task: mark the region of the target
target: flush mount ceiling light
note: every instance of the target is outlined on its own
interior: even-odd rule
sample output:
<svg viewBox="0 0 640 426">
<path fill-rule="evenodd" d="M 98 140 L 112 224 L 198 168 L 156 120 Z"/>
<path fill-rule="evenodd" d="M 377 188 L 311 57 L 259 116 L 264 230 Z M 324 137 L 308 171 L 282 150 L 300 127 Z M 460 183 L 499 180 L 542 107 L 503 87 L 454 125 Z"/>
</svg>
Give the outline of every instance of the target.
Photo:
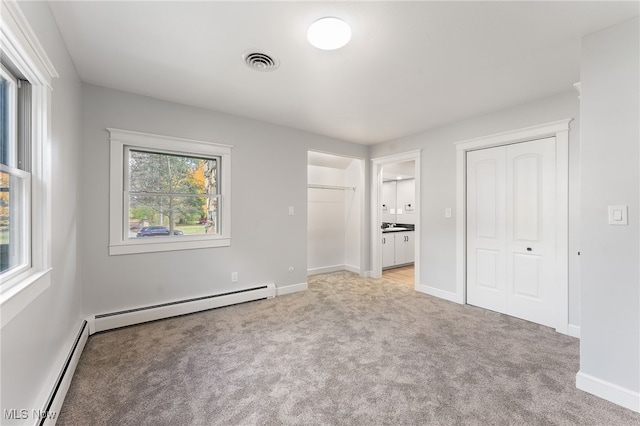
<svg viewBox="0 0 640 426">
<path fill-rule="evenodd" d="M 346 45 L 349 41 L 351 37 L 351 29 L 347 23 L 335 17 L 325 17 L 314 22 L 309 28 L 307 33 L 307 37 L 310 43 L 315 47 L 325 50 L 333 50 L 338 49 Z"/>
</svg>

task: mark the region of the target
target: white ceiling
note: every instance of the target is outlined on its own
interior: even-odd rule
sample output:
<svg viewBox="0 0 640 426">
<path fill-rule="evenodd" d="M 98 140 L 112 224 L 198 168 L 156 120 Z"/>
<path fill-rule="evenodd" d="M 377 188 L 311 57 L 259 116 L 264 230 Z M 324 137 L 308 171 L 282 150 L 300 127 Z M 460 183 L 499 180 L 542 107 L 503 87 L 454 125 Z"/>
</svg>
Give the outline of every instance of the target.
<svg viewBox="0 0 640 426">
<path fill-rule="evenodd" d="M 580 37 L 638 15 L 638 2 L 585 1 L 519 2 L 358 2 L 267 2 L 63 1 L 49 3 L 82 80 L 89 83 L 278 124 L 357 143 L 373 144 L 406 136 L 440 125 L 570 90 L 579 79 Z M 352 25 L 352 42 L 338 51 L 321 51 L 307 44 L 306 31 L 310 24 L 322 16 L 337 16 Z M 240 56 L 248 49 L 269 50 L 282 64 L 273 72 L 258 72 L 247 67 Z"/>
</svg>

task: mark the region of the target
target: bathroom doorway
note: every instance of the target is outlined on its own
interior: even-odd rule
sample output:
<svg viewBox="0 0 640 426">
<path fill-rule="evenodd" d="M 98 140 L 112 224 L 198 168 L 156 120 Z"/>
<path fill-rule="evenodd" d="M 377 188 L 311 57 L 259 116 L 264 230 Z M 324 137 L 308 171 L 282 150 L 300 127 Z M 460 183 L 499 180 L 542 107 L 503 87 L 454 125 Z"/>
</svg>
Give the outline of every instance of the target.
<svg viewBox="0 0 640 426">
<path fill-rule="evenodd" d="M 420 240 L 419 236 L 420 208 L 420 150 L 406 153 L 373 159 L 372 175 L 372 277 L 388 279 L 419 289 Z"/>
<path fill-rule="evenodd" d="M 381 218 L 382 238 L 382 275 L 384 279 L 413 287 L 415 283 L 415 229 L 416 215 L 420 213 L 415 201 L 416 197 L 415 184 L 415 160 L 409 160 L 383 165 L 382 202 Z"/>
</svg>

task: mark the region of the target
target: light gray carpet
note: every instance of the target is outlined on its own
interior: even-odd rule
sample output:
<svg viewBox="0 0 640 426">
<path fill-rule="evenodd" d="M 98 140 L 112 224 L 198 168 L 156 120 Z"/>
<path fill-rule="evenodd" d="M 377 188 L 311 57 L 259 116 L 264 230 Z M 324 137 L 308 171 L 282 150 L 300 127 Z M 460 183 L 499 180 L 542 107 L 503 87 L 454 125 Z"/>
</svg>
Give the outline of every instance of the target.
<svg viewBox="0 0 640 426">
<path fill-rule="evenodd" d="M 415 424 L 444 425 L 552 425 L 621 425 L 640 424 L 640 415 L 575 389 L 575 375 L 579 368 L 579 341 L 547 328 L 473 307 L 458 305 L 421 294 L 408 287 L 381 280 L 363 279 L 351 273 L 342 272 L 309 278 L 309 291 L 121 329 L 92 336 L 88 341 L 58 420 L 58 425 L 382 425 Z"/>
</svg>

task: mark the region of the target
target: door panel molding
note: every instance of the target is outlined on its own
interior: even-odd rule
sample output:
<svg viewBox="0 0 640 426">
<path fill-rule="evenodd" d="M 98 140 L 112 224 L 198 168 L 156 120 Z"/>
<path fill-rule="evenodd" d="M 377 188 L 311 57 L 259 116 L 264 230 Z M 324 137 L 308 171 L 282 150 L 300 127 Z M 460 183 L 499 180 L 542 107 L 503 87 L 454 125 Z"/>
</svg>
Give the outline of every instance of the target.
<svg viewBox="0 0 640 426">
<path fill-rule="evenodd" d="M 556 204 L 555 208 L 556 224 L 556 265 L 554 277 L 556 292 L 554 299 L 556 303 L 557 320 L 555 326 L 556 331 L 568 335 L 569 307 L 568 264 L 568 141 L 571 118 L 557 121 L 462 141 L 455 143 L 456 151 L 456 211 L 461 212 L 457 217 L 456 226 L 456 287 L 455 302 L 462 304 L 466 304 L 466 273 L 467 267 L 466 248 L 466 201 L 466 184 L 467 180 L 466 171 L 466 153 L 469 151 L 552 137 L 556 139 L 556 161 L 555 165 L 556 173 Z"/>
</svg>

